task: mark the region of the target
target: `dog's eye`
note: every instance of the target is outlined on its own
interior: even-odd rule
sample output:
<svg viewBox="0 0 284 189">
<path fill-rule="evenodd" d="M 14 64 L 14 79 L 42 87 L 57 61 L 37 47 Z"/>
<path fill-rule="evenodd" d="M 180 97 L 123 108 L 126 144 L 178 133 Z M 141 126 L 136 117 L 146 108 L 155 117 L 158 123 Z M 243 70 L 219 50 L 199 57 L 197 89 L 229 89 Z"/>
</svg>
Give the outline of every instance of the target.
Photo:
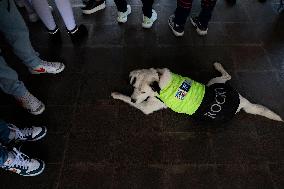
<svg viewBox="0 0 284 189">
<path fill-rule="evenodd" d="M 140 92 L 143 94 L 147 92 L 142 92 L 144 91 Z"/>
</svg>

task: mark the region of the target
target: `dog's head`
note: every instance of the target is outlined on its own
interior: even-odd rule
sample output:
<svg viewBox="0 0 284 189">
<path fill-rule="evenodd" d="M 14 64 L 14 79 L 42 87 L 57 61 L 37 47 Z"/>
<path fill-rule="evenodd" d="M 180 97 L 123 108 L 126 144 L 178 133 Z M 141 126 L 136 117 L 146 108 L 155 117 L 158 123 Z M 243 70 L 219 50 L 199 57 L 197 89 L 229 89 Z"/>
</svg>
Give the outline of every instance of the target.
<svg viewBox="0 0 284 189">
<path fill-rule="evenodd" d="M 147 98 L 157 96 L 160 92 L 161 89 L 159 84 L 161 75 L 163 74 L 164 69 L 155 69 L 152 68 L 148 69 L 144 69 L 131 71 L 129 76 L 130 78 L 130 84 L 134 87 L 134 91 L 132 95 L 131 96 L 131 101 L 134 103 L 141 103 L 141 102 L 146 100 Z"/>
</svg>

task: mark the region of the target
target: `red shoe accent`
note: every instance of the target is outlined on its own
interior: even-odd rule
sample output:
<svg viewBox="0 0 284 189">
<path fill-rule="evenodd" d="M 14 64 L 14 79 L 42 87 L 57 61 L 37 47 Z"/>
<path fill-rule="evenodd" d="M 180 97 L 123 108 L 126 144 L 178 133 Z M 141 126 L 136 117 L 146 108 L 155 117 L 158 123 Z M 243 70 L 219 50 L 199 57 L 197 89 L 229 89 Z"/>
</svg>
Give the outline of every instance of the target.
<svg viewBox="0 0 284 189">
<path fill-rule="evenodd" d="M 47 71 L 43 68 L 38 68 L 40 69 L 34 69 L 33 71 L 40 73 L 43 73 Z"/>
</svg>

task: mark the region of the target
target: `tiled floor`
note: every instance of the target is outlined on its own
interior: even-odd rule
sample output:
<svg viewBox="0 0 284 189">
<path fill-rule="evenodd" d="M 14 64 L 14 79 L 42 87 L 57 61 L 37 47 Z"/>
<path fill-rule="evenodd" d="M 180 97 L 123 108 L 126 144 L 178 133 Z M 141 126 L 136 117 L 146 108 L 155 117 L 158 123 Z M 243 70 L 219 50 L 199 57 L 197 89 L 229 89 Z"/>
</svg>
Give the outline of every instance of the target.
<svg viewBox="0 0 284 189">
<path fill-rule="evenodd" d="M 220 61 L 233 77 L 231 84 L 250 100 L 267 106 L 284 117 L 284 28 L 283 15 L 276 14 L 273 9 L 272 0 L 262 4 L 255 0 L 241 0 L 233 7 L 227 5 L 223 0 L 219 0 L 209 27 L 209 34 L 205 37 L 199 37 L 191 26 L 187 24 L 184 38 L 176 39 L 167 27 L 167 18 L 175 9 L 175 0 L 156 0 L 154 7 L 158 13 L 158 21 L 151 30 L 141 29 L 141 3 L 137 0 L 128 1 L 134 8 L 127 24 L 118 26 L 115 19 L 116 11 L 113 1 L 109 0 L 105 10 L 96 14 L 88 16 L 82 15 L 79 8 L 74 9 L 78 22 L 86 24 L 89 31 L 88 40 L 79 47 L 74 47 L 64 30 L 62 20 L 58 22 L 62 32 L 63 42 L 61 47 L 50 44 L 42 24 L 28 24 L 32 41 L 36 50 L 40 53 L 42 58 L 49 60 L 63 60 L 67 67 L 63 74 L 53 75 L 31 76 L 9 49 L 2 45 L 6 60 L 18 71 L 20 77 L 31 91 L 47 105 L 46 111 L 41 116 L 32 116 L 21 109 L 10 96 L 1 94 L 0 114 L 2 118 L 19 126 L 34 125 L 48 125 L 48 136 L 40 142 L 23 145 L 27 153 L 45 160 L 47 164 L 45 172 L 38 177 L 26 178 L 0 170 L 0 188 L 43 189 L 101 189 L 105 188 L 164 189 L 284 189 L 284 125 L 261 117 L 241 113 L 226 125 L 215 128 L 197 122 L 186 116 L 177 114 L 167 110 L 147 116 L 123 103 L 110 98 L 111 91 L 130 91 L 127 82 L 129 71 L 136 68 L 167 67 L 175 72 L 187 75 L 199 81 L 206 82 L 216 73 L 211 65 L 215 61 Z M 199 11 L 199 1 L 195 0 L 193 14 Z M 57 20 L 59 14 L 55 11 Z"/>
</svg>

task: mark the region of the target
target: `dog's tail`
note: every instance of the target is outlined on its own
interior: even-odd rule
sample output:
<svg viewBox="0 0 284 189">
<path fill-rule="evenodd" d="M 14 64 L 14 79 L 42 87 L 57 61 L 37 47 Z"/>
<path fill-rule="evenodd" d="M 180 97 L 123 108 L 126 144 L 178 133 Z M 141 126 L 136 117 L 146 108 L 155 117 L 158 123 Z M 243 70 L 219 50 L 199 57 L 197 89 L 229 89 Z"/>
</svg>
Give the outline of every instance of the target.
<svg viewBox="0 0 284 189">
<path fill-rule="evenodd" d="M 263 116 L 270 119 L 283 122 L 283 119 L 277 114 L 272 111 L 266 107 L 262 105 L 256 104 L 254 104 L 250 102 L 246 99 L 244 97 L 240 96 L 241 104 L 242 108 L 246 113 L 250 113 L 251 114 Z"/>
</svg>

